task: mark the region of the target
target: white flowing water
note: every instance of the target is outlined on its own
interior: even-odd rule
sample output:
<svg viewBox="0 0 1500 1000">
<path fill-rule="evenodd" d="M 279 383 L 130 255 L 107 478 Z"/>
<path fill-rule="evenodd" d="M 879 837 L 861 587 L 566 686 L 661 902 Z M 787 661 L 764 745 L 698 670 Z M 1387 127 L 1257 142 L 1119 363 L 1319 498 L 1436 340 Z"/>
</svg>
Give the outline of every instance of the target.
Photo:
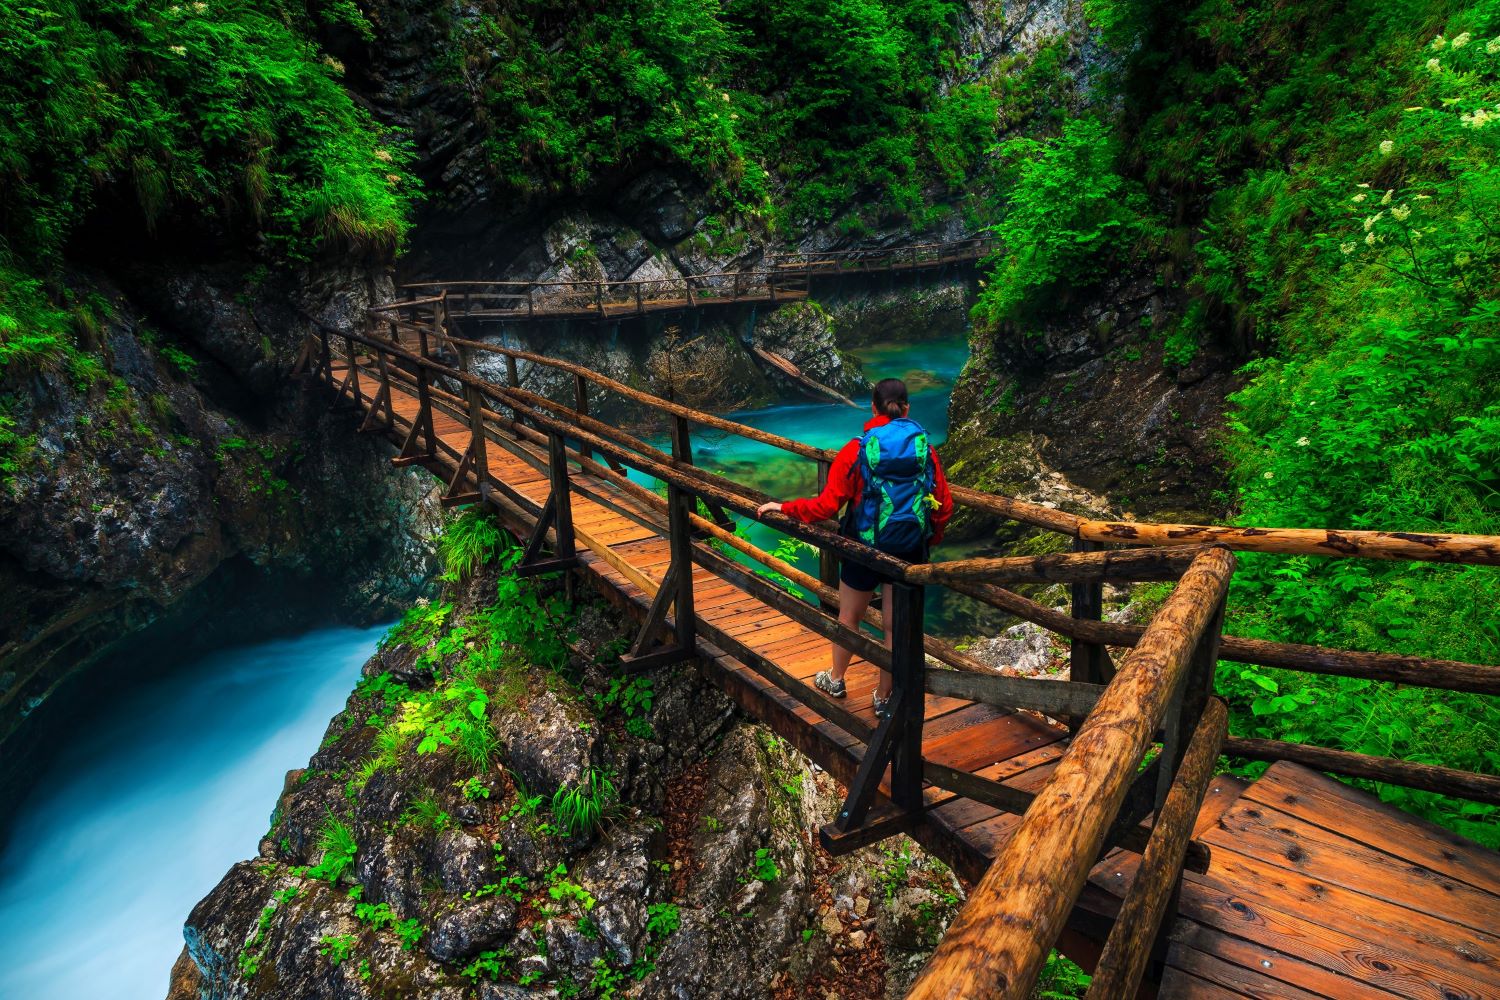
<svg viewBox="0 0 1500 1000">
<path fill-rule="evenodd" d="M 162 1000 L 170 968 L 183 946 L 182 927 L 187 914 L 236 860 L 254 856 L 288 769 L 306 765 L 384 629 L 325 628 L 291 638 L 222 649 L 134 688 L 130 693 L 87 706 L 53 739 L 63 740 L 17 812 L 11 836 L 0 855 L 0 999 L 13 1000 Z"/>
</svg>

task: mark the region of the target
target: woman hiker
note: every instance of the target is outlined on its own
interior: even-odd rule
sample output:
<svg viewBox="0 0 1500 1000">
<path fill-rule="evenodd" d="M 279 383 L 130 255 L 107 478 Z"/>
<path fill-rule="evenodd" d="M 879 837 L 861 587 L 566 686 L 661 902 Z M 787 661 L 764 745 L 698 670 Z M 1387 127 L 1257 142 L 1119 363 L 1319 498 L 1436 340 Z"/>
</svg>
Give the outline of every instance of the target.
<svg viewBox="0 0 1500 1000">
<path fill-rule="evenodd" d="M 911 563 L 927 562 L 928 546 L 939 542 L 953 509 L 952 497 L 936 453 L 929 447 L 926 432 L 909 417 L 908 391 L 904 381 L 888 377 L 874 387 L 871 419 L 864 425 L 863 435 L 843 445 L 833 463 L 824 489 L 817 497 L 766 503 L 758 509 L 759 516 L 775 510 L 801 522 L 812 523 L 830 519 L 846 506 L 839 533 Z M 850 629 L 858 629 L 877 585 L 884 585 L 884 609 L 892 608 L 891 579 L 848 559 L 840 560 L 839 621 Z M 814 686 L 838 699 L 846 695 L 845 677 L 852 653 L 835 642 L 832 646 L 832 670 L 817 673 Z M 877 718 L 887 717 L 893 682 L 890 673 L 882 669 L 873 705 Z M 892 642 L 888 628 L 884 640 L 888 649 Z"/>
</svg>

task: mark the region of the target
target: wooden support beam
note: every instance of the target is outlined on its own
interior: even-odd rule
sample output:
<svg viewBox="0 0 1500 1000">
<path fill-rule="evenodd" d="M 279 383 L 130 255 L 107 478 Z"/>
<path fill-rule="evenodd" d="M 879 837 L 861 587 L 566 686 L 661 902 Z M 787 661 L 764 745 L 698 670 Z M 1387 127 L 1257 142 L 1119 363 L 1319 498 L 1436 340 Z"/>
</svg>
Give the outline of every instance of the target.
<svg viewBox="0 0 1500 1000">
<path fill-rule="evenodd" d="M 845 834 L 860 827 L 874 801 L 883 774 L 891 762 L 905 734 L 905 715 L 909 713 L 910 703 L 909 693 L 905 690 L 892 692 L 891 715 L 879 724 L 868 745 L 842 807 L 831 825 L 835 834 Z M 898 803 L 898 807 L 910 811 L 910 806 Z"/>
<path fill-rule="evenodd" d="M 1001 707 L 1037 711 L 1056 718 L 1070 716 L 1082 719 L 1092 708 L 1105 689 L 1103 684 L 1049 680 L 1032 677 L 974 673 L 955 670 L 927 670 L 925 680 L 927 693 L 935 696 L 957 698 Z"/>
<path fill-rule="evenodd" d="M 675 585 L 678 568 L 676 564 L 671 564 L 663 578 L 645 618 L 629 651 L 629 656 L 633 658 L 643 655 L 649 651 L 655 643 L 663 627 L 675 593 Z"/>
<path fill-rule="evenodd" d="M 1207 706 L 1193 732 L 1179 771 L 1174 776 L 1141 861 L 1095 969 L 1087 997 L 1091 1000 L 1127 1000 L 1135 996 L 1181 874 L 1191 834 L 1227 732 L 1227 712 L 1223 702 L 1215 698 Z"/>
<path fill-rule="evenodd" d="M 893 687 L 890 720 L 896 723 L 898 739 L 892 760 L 892 800 L 897 806 L 911 810 L 920 809 L 922 799 L 922 735 L 925 712 L 926 682 L 926 661 L 922 643 L 924 631 L 924 590 L 920 586 L 898 581 L 890 585 L 891 607 L 885 610 L 890 624 L 890 665 Z"/>
</svg>

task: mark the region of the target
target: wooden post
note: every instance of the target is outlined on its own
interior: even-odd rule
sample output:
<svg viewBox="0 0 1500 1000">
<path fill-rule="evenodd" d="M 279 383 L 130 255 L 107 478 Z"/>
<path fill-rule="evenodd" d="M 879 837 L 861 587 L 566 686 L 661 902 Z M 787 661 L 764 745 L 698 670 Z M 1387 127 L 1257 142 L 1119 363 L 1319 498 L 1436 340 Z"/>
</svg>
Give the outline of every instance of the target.
<svg viewBox="0 0 1500 1000">
<path fill-rule="evenodd" d="M 766 283 L 768 288 L 770 301 L 774 304 L 777 300 L 776 295 L 776 285 L 775 276 L 772 272 L 767 272 L 766 279 Z"/>
<path fill-rule="evenodd" d="M 587 382 L 583 375 L 575 372 L 574 377 L 575 408 L 580 415 L 587 416 L 589 412 L 589 404 Z M 579 453 L 584 460 L 591 459 L 593 454 L 591 446 L 586 442 L 579 442 Z"/>
<path fill-rule="evenodd" d="M 892 586 L 892 607 L 887 610 L 887 624 L 891 630 L 891 661 L 894 690 L 902 692 L 902 697 L 894 701 L 893 708 L 904 717 L 896 721 L 899 727 L 892 761 L 891 796 L 896 806 L 909 811 L 921 810 L 922 804 L 923 763 L 921 754 L 925 699 L 924 588 L 897 581 Z"/>
<path fill-rule="evenodd" d="M 601 281 L 596 283 L 596 301 L 598 313 L 601 318 L 605 317 L 604 294 L 604 283 Z"/>
<path fill-rule="evenodd" d="M 363 405 L 363 399 L 362 395 L 356 343 L 351 335 L 345 335 L 348 360 L 350 365 L 350 374 L 353 402 L 356 408 Z"/>
<path fill-rule="evenodd" d="M 687 653 L 696 650 L 696 623 L 694 605 L 691 517 L 696 504 L 696 495 L 674 484 L 669 484 L 668 493 L 669 515 L 669 544 L 672 567 L 675 573 L 674 628 L 677 649 Z"/>
<path fill-rule="evenodd" d="M 638 314 L 644 314 L 644 309 L 642 293 L 642 283 L 638 281 L 635 284 L 635 296 Z"/>
<path fill-rule="evenodd" d="M 327 329 L 319 325 L 320 348 L 321 354 L 321 363 L 323 371 L 323 378 L 332 388 L 335 384 L 331 363 L 331 348 Z"/>
<path fill-rule="evenodd" d="M 528 285 L 527 289 L 526 300 L 528 318 L 533 317 L 535 312 L 534 293 L 535 288 L 534 285 Z M 511 363 L 513 366 L 514 362 L 511 358 Z"/>
<path fill-rule="evenodd" d="M 433 424 L 430 389 L 431 376 L 428 368 L 424 365 L 419 365 L 416 374 L 419 410 L 413 425 L 411 441 L 414 445 L 419 432 L 425 436 L 425 450 L 422 454 L 426 457 L 431 457 L 435 451 L 435 436 Z M 430 358 L 428 340 L 426 328 L 418 325 L 418 353 L 424 360 Z"/>
<path fill-rule="evenodd" d="M 1106 682 L 1104 664 L 1107 652 L 1102 645 L 1075 640 L 1070 640 L 1070 681 L 1099 684 Z M 1071 614 L 1074 619 L 1098 621 L 1102 618 L 1103 578 L 1070 584 Z M 1094 543 L 1075 538 L 1073 547 L 1075 552 L 1091 552 L 1099 547 Z M 1069 726 L 1076 731 L 1083 719 L 1067 719 Z"/>
<path fill-rule="evenodd" d="M 482 394 L 476 386 L 465 381 L 464 392 L 468 408 L 470 431 L 470 455 L 479 495 L 484 498 L 490 477 L 487 461 L 487 446 L 483 414 L 484 410 Z M 458 347 L 460 370 L 470 374 L 470 356 L 468 350 Z"/>
<path fill-rule="evenodd" d="M 818 580 L 825 586 L 836 589 L 839 584 L 839 564 L 837 555 L 830 550 L 819 546 L 819 565 Z M 831 462 L 821 458 L 818 462 L 818 491 L 820 495 L 826 489 L 831 468 Z M 836 603 L 820 599 L 820 606 L 826 611 L 837 614 Z"/>
<path fill-rule="evenodd" d="M 576 556 L 574 529 L 571 507 L 570 486 L 567 459 L 566 440 L 561 433 L 554 431 L 549 433 L 549 471 L 555 516 L 554 525 L 556 537 L 555 557 L 560 560 L 574 560 Z M 570 570 L 565 577 L 565 594 L 570 604 L 574 597 L 574 576 Z"/>
</svg>

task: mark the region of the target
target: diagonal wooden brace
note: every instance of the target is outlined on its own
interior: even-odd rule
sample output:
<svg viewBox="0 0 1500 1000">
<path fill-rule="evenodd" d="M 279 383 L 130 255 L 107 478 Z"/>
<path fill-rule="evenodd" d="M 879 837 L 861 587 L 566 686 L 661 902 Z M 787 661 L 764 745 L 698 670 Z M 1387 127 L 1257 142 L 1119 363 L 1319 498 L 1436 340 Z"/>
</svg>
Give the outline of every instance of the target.
<svg viewBox="0 0 1500 1000">
<path fill-rule="evenodd" d="M 855 777 L 849 787 L 848 795 L 835 821 L 830 825 L 834 834 L 845 834 L 861 825 L 874 801 L 887 766 L 891 761 L 898 744 L 898 737 L 904 729 L 904 711 L 907 692 L 897 687 L 893 692 L 889 714 L 872 736 Z"/>
<path fill-rule="evenodd" d="M 554 497 L 549 496 L 538 517 L 532 534 L 529 539 L 520 564 L 523 567 L 536 562 L 545 543 L 547 533 L 555 520 L 556 506 Z"/>
<path fill-rule="evenodd" d="M 675 595 L 678 567 L 674 564 L 669 567 L 662 579 L 647 615 L 628 654 L 633 659 L 648 653 L 660 634 Z"/>
</svg>

